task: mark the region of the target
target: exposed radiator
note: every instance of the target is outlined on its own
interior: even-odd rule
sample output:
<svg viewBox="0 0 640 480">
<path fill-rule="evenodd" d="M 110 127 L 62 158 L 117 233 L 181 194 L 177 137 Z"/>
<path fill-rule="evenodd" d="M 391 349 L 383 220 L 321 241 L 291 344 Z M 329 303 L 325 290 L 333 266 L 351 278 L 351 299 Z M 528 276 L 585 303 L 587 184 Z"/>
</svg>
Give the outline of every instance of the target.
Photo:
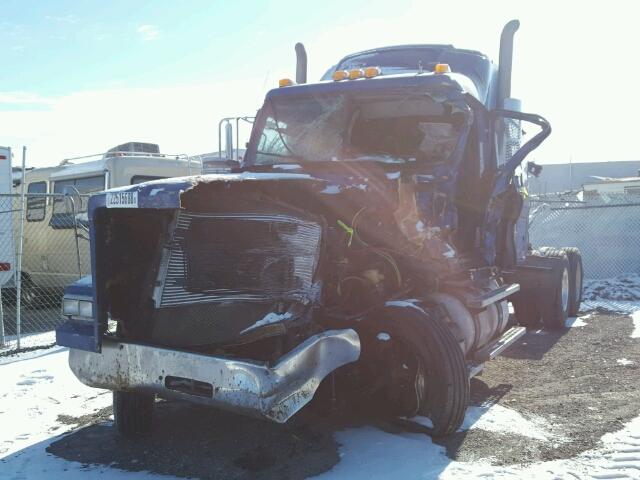
<svg viewBox="0 0 640 480">
<path fill-rule="evenodd" d="M 287 300 L 302 300 L 312 295 L 314 274 L 318 263 L 322 230 L 321 226 L 317 223 L 285 215 L 247 214 L 208 214 L 179 212 L 170 244 L 165 248 L 154 297 L 157 308 L 199 303 L 257 301 L 280 299 Z"/>
</svg>

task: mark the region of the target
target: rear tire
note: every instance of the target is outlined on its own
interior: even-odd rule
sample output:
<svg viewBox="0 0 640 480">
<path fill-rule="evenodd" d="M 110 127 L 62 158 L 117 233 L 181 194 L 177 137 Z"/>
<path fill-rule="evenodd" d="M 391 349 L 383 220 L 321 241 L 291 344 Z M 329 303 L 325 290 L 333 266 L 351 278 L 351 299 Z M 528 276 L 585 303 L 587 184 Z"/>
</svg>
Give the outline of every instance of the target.
<svg viewBox="0 0 640 480">
<path fill-rule="evenodd" d="M 570 290 L 568 314 L 570 316 L 576 316 L 580 309 L 582 297 L 583 283 L 584 276 L 583 271 L 583 267 L 581 253 L 579 249 L 575 247 L 565 247 L 560 250 L 565 253 L 569 262 L 569 286 Z"/>
<path fill-rule="evenodd" d="M 544 327 L 549 330 L 559 330 L 565 328 L 566 320 L 569 314 L 569 307 L 571 294 L 570 287 L 570 265 L 567 256 L 562 250 L 548 247 L 539 250 L 538 255 L 548 260 L 545 266 L 551 269 L 548 279 L 549 284 L 547 290 L 549 294 L 540 305 L 542 320 Z"/>
<path fill-rule="evenodd" d="M 115 425 L 118 433 L 123 436 L 129 438 L 133 438 L 149 434 L 151 430 L 155 396 L 151 394 L 146 394 L 134 392 L 120 391 L 113 391 L 113 408 Z"/>
</svg>

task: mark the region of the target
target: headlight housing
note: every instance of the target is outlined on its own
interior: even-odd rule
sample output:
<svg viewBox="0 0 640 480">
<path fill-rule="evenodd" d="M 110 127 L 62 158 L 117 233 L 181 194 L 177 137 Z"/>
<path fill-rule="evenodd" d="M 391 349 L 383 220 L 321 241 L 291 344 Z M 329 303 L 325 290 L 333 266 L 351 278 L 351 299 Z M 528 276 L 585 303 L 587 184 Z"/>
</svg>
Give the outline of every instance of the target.
<svg viewBox="0 0 640 480">
<path fill-rule="evenodd" d="M 91 300 L 63 297 L 62 314 L 73 319 L 86 320 L 93 320 L 93 305 Z"/>
</svg>

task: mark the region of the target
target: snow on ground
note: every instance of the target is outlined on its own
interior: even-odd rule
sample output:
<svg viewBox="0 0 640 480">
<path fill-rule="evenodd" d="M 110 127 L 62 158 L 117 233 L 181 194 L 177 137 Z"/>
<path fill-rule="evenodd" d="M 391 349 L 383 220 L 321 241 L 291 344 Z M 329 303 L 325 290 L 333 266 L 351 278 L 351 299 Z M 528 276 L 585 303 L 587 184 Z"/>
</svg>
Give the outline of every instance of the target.
<svg viewBox="0 0 640 480">
<path fill-rule="evenodd" d="M 392 434 L 370 427 L 345 430 L 337 434 L 337 440 L 342 446 L 340 450 L 341 461 L 330 471 L 316 478 L 326 480 L 348 478 L 352 480 L 362 480 L 393 478 L 420 479 L 440 478 L 444 480 L 461 478 L 484 479 L 607 479 L 640 478 L 640 416 L 618 432 L 603 436 L 603 448 L 584 453 L 572 459 L 535 463 L 524 466 L 493 466 L 488 462 L 458 462 L 450 460 L 446 455 L 445 448 L 435 444 L 423 435 L 406 433 Z"/>
<path fill-rule="evenodd" d="M 64 426 L 58 419 L 58 415 L 71 413 L 75 416 L 80 416 L 110 405 L 111 397 L 108 392 L 87 387 L 77 381 L 69 369 L 67 359 L 67 349 L 58 347 L 50 349 L 24 353 L 16 356 L 3 358 L 4 363 L 0 367 L 3 389 L 0 399 L 0 424 L 1 428 L 0 455 L 6 456 L 33 444 L 57 435 Z"/>
<path fill-rule="evenodd" d="M 590 318 L 593 314 L 589 313 L 588 314 L 577 317 L 569 317 L 566 321 L 565 326 L 568 328 L 582 327 L 587 325 L 587 324 L 586 320 Z"/>
<path fill-rule="evenodd" d="M 469 406 L 461 430 L 479 429 L 487 431 L 509 433 L 520 435 L 544 441 L 548 441 L 556 435 L 551 433 L 551 426 L 543 419 L 532 415 L 528 418 L 523 417 L 519 412 L 497 404 L 490 407 Z"/>
<path fill-rule="evenodd" d="M 34 333 L 21 335 L 20 349 L 32 348 L 38 346 L 49 346 L 55 344 L 55 331 L 48 331 L 50 332 Z M 3 353 L 5 349 L 7 350 L 16 348 L 17 340 L 16 335 L 5 335 L 5 346 L 0 348 L 0 353 Z M 0 358 L 0 364 L 3 362 Z"/>
<path fill-rule="evenodd" d="M 619 359 L 615 362 L 620 365 L 625 366 L 633 365 L 635 362 L 632 361 L 625 358 L 621 358 L 623 359 Z"/>
<path fill-rule="evenodd" d="M 599 309 L 627 314 L 630 316 L 633 323 L 633 330 L 631 334 L 631 338 L 640 338 L 640 275 L 636 274 L 626 274 L 618 277 L 606 279 L 590 280 L 585 281 L 584 286 L 582 309 L 583 311 Z M 579 317 L 577 320 L 581 318 L 588 318 L 588 314 L 586 317 Z M 579 326 L 574 324 L 569 326 Z"/>
<path fill-rule="evenodd" d="M 611 278 L 584 280 L 583 300 L 593 300 L 634 301 L 640 301 L 640 274 L 632 273 Z"/>
<path fill-rule="evenodd" d="M 95 412 L 111 404 L 110 392 L 84 387 L 68 369 L 66 348 L 55 348 L 16 355 L 12 362 L 0 365 L 0 375 L 6 388 L 0 396 L 0 478 L 72 478 L 115 478 L 119 479 L 168 478 L 146 473 L 122 471 L 102 465 L 85 466 L 46 454 L 45 449 L 49 443 L 74 427 L 58 416 L 71 414 L 76 417 Z M 348 478 L 352 479 L 401 478 L 541 478 L 580 478 L 588 473 L 587 478 L 640 478 L 640 416 L 619 432 L 604 436 L 604 447 L 569 460 L 537 463 L 526 466 L 492 466 L 489 459 L 483 462 L 459 462 L 448 459 L 444 447 L 433 443 L 429 437 L 418 433 L 388 433 L 373 427 L 348 428 L 335 434 L 339 443 L 341 460 L 333 469 L 317 478 L 325 480 Z M 563 441 L 551 433 L 551 426 L 538 417 L 526 417 L 500 404 L 487 407 L 470 407 L 462 428 L 519 434 L 542 440 Z M 621 467 L 629 477 L 621 476 Z"/>
<path fill-rule="evenodd" d="M 640 310 L 636 310 L 631 314 L 632 322 L 633 320 L 634 329 L 631 335 L 632 338 L 640 338 Z"/>
</svg>

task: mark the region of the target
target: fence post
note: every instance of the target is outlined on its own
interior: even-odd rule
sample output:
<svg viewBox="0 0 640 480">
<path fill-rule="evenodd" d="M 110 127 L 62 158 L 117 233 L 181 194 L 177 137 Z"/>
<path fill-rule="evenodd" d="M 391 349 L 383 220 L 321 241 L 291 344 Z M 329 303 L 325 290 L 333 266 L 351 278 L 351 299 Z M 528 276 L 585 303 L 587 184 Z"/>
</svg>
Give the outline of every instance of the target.
<svg viewBox="0 0 640 480">
<path fill-rule="evenodd" d="M 23 250 L 24 230 L 25 208 L 25 184 L 26 162 L 26 146 L 23 146 L 22 163 L 21 193 L 20 196 L 21 200 L 20 205 L 20 231 L 18 247 L 17 266 L 15 274 L 16 276 L 16 328 L 17 342 L 16 346 L 18 350 L 20 349 L 21 335 L 21 301 L 22 277 L 21 273 L 22 269 L 22 258 Z"/>
<path fill-rule="evenodd" d="M 5 345 L 5 340 L 4 321 L 3 311 L 2 298 L 2 286 L 0 286 L 0 348 L 3 348 Z"/>
</svg>

